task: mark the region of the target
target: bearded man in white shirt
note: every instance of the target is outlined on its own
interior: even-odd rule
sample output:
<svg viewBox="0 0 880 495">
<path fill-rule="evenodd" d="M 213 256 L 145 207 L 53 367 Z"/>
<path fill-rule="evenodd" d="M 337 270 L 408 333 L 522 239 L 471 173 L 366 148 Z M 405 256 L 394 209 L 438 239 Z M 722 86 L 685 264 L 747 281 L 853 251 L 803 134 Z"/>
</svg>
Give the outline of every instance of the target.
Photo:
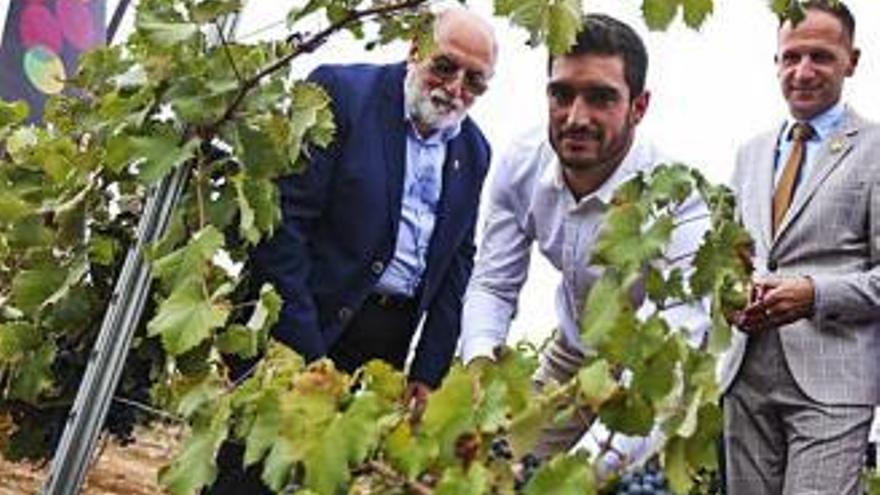
<svg viewBox="0 0 880 495">
<path fill-rule="evenodd" d="M 580 369 L 587 351 L 581 343 L 578 320 L 588 291 L 601 275 L 601 267 L 590 265 L 592 250 L 615 189 L 640 172 L 647 172 L 665 160 L 653 147 L 636 139 L 636 129 L 647 111 L 651 94 L 644 88 L 648 59 L 644 43 L 631 27 L 606 15 L 590 14 L 585 19 L 583 29 L 568 54 L 550 59 L 547 89 L 549 120 L 548 135 L 538 132 L 517 141 L 497 165 L 475 269 L 466 292 L 462 320 L 462 356 L 466 363 L 493 358 L 495 350 L 505 343 L 521 287 L 526 280 L 532 243 L 537 243 L 539 250 L 563 275 L 554 300 L 560 329 L 542 354 L 540 366 L 534 378 L 538 388 L 550 382 L 564 383 Z M 546 428 L 533 451 L 539 458 L 572 448 L 594 419 L 585 410 L 567 422 Z M 671 260 L 695 252 L 709 221 L 695 220 L 676 230 L 668 254 Z M 709 323 L 704 312 L 689 306 L 682 306 L 664 315 L 678 325 L 692 330 L 692 340 L 699 340 Z M 707 212 L 702 204 L 694 200 L 682 208 L 680 220 L 701 218 Z"/>
</svg>

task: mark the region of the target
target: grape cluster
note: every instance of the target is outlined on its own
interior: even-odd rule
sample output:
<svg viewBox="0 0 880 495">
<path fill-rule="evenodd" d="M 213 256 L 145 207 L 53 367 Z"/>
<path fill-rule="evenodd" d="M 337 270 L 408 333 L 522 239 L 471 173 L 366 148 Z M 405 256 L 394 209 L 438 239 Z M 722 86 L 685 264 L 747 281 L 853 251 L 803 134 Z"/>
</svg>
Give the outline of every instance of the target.
<svg viewBox="0 0 880 495">
<path fill-rule="evenodd" d="M 622 477 L 613 495 L 671 495 L 672 491 L 669 491 L 665 476 L 656 463 L 650 463 L 638 471 L 627 473 Z"/>
</svg>

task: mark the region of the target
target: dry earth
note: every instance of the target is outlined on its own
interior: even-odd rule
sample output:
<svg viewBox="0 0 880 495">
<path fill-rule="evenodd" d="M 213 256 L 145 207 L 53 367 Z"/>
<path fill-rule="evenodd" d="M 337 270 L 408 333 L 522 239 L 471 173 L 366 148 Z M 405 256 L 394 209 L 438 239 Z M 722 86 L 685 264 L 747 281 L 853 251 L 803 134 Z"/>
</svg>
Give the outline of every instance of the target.
<svg viewBox="0 0 880 495">
<path fill-rule="evenodd" d="M 104 444 L 96 463 L 89 472 L 84 489 L 81 493 L 88 495 L 159 495 L 163 493 L 156 481 L 159 468 L 167 462 L 173 452 L 178 440 L 177 430 L 164 428 L 145 430 L 139 430 L 136 435 L 136 442 L 124 447 L 112 442 Z M 0 457 L 0 495 L 22 495 L 39 493 L 40 487 L 48 472 L 48 467 L 31 464 L 11 463 Z"/>
</svg>

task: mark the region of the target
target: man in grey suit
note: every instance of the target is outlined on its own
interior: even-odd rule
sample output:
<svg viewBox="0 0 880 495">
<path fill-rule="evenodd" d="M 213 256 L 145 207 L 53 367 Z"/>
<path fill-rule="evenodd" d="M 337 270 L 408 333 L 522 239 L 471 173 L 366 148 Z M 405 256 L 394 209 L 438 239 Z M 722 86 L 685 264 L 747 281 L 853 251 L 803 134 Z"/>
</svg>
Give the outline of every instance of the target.
<svg viewBox="0 0 880 495">
<path fill-rule="evenodd" d="M 843 3 L 816 0 L 805 3 L 806 17 L 795 25 L 785 20 L 779 27 L 776 60 L 779 83 L 791 115 L 778 128 L 754 138 L 739 150 L 733 182 L 739 201 L 739 215 L 755 240 L 755 277 L 750 304 L 736 319 L 738 330 L 722 368 L 727 486 L 729 495 L 861 494 L 860 477 L 874 406 L 880 398 L 880 155 L 880 132 L 875 124 L 865 121 L 840 100 L 844 81 L 854 74 L 860 54 L 853 44 L 856 21 Z"/>
</svg>

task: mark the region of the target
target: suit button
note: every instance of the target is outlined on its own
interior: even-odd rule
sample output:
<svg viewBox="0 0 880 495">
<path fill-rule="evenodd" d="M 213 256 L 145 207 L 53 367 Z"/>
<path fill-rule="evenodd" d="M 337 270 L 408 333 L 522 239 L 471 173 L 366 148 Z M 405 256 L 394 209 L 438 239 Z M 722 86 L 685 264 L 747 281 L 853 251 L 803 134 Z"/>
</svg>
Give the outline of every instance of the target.
<svg viewBox="0 0 880 495">
<path fill-rule="evenodd" d="M 345 324 L 351 319 L 353 312 L 350 307 L 341 307 L 338 312 L 338 317 L 341 323 Z"/>
<path fill-rule="evenodd" d="M 380 275 L 384 272 L 385 266 L 383 262 L 379 260 L 375 261 L 371 264 L 371 268 L 372 272 L 376 275 Z"/>
<path fill-rule="evenodd" d="M 767 265 L 767 270 L 771 272 L 775 272 L 778 268 L 778 264 L 776 260 L 770 259 L 772 260 L 768 260 Z"/>
</svg>

